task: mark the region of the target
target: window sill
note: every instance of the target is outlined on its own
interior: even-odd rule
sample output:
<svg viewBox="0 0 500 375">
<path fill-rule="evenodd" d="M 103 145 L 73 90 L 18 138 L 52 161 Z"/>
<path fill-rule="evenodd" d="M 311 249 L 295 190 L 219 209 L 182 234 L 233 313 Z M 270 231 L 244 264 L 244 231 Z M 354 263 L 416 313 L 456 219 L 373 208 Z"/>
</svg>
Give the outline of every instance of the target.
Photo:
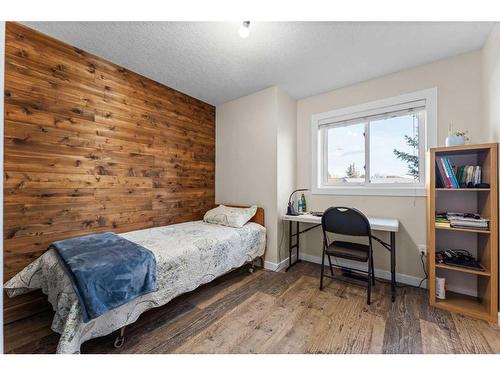
<svg viewBox="0 0 500 375">
<path fill-rule="evenodd" d="M 410 187 L 396 187 L 382 186 L 378 187 L 356 186 L 330 186 L 326 187 L 313 187 L 310 192 L 314 195 L 332 195 L 355 196 L 396 196 L 419 197 L 423 197 L 427 196 L 427 192 L 426 188 L 422 186 Z"/>
</svg>

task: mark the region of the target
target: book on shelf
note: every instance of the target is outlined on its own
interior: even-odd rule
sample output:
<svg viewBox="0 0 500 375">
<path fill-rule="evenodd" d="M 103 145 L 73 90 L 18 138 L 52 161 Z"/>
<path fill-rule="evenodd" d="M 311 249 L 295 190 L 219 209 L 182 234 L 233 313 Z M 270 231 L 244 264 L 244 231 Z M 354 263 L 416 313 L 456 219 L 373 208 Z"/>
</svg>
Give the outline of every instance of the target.
<svg viewBox="0 0 500 375">
<path fill-rule="evenodd" d="M 453 165 L 448 157 L 444 156 L 436 156 L 436 184 L 438 188 L 472 188 L 477 187 L 482 184 L 482 170 L 481 166 L 465 165 L 459 166 Z"/>
<path fill-rule="evenodd" d="M 451 184 L 451 181 L 448 176 L 445 170 L 444 165 L 440 157 L 436 157 L 436 167 L 437 165 L 436 172 L 437 177 L 436 179 L 438 182 L 438 187 L 449 188 L 450 188 Z"/>
<path fill-rule="evenodd" d="M 435 225 L 437 227 L 446 228 L 450 228 L 450 223 L 448 222 L 436 222 Z"/>
<path fill-rule="evenodd" d="M 454 188 L 458 188 L 460 187 L 454 171 L 453 167 L 451 163 L 447 157 L 445 157 L 443 158 L 446 166 L 447 171 L 450 177 L 453 189 Z"/>
<path fill-rule="evenodd" d="M 435 219 L 435 223 L 436 227 L 454 228 L 477 229 L 481 229 L 488 230 L 489 226 L 489 219 L 482 218 L 480 215 L 471 213 L 464 213 L 449 212 L 445 213 L 440 213 L 436 214 Z"/>
<path fill-rule="evenodd" d="M 446 215 L 446 213 L 437 213 L 435 217 L 435 226 L 438 227 L 450 228 L 450 223 Z"/>
</svg>

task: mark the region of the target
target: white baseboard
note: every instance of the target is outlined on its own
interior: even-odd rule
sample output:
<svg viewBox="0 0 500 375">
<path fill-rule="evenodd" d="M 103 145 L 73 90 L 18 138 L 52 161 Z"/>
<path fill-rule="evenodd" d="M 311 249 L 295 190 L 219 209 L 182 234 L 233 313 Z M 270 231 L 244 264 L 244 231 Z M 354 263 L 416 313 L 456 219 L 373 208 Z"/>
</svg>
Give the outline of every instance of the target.
<svg viewBox="0 0 500 375">
<path fill-rule="evenodd" d="M 264 262 L 264 269 L 266 269 L 272 271 L 278 272 L 285 268 L 287 268 L 286 267 L 288 263 L 288 258 L 286 258 L 286 259 L 278 263 L 267 261 Z M 295 259 L 295 256 L 293 256 L 292 259 Z"/>
<path fill-rule="evenodd" d="M 409 275 L 398 273 L 396 273 L 396 281 L 400 283 L 417 287 L 421 283 L 421 278 Z M 288 258 L 287 258 L 279 263 L 277 263 L 266 261 L 264 267 L 266 269 L 277 272 L 285 268 L 288 264 Z M 357 262 L 341 259 L 336 259 L 336 265 L 366 270 L 367 266 L 361 265 Z M 386 280 L 391 280 L 391 275 L 390 271 L 375 268 L 375 277 Z M 321 264 L 321 256 L 315 256 L 307 254 L 301 254 L 300 260 L 301 259 L 312 263 Z M 421 286 L 424 290 L 427 286 L 427 280 L 424 280 Z M 295 261 L 295 256 L 292 256 L 292 262 Z"/>
</svg>

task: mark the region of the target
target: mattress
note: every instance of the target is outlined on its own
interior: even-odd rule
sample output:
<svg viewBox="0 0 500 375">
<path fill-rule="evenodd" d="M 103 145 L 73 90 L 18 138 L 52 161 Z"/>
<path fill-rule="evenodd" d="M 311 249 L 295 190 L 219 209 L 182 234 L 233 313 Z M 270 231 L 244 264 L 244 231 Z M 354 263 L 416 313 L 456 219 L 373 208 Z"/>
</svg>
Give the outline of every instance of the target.
<svg viewBox="0 0 500 375">
<path fill-rule="evenodd" d="M 29 265 L 5 284 L 4 288 L 10 297 L 16 296 L 40 288 L 47 296 L 55 312 L 51 329 L 61 335 L 57 349 L 57 353 L 78 353 L 82 343 L 93 338 L 107 335 L 122 327 L 135 322 L 144 311 L 164 305 L 177 296 L 195 289 L 199 286 L 209 282 L 234 268 L 242 266 L 246 262 L 264 254 L 266 243 L 266 231 L 264 227 L 252 222 L 245 224 L 241 229 L 206 223 L 202 221 L 190 222 L 123 233 L 119 235 L 152 251 L 157 261 L 157 291 L 140 297 L 108 312 L 86 323 L 83 322 L 80 304 L 72 286 L 70 279 L 59 263 L 54 249 L 49 250 Z"/>
</svg>

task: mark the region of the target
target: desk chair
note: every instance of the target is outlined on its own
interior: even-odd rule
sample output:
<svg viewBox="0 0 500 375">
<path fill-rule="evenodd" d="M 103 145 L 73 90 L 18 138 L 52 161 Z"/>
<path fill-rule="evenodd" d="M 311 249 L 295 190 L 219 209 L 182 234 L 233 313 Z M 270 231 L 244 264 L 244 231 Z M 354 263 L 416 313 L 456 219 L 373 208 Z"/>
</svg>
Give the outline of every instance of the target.
<svg viewBox="0 0 500 375">
<path fill-rule="evenodd" d="M 367 304 L 370 305 L 371 301 L 371 284 L 375 285 L 373 261 L 372 243 L 371 228 L 368 220 L 365 215 L 356 209 L 344 207 L 331 207 L 324 212 L 321 222 L 324 237 L 320 286 L 321 291 L 323 288 L 323 277 L 334 278 L 333 268 L 338 268 L 367 274 Z M 368 263 L 368 271 L 332 265 L 331 256 L 366 263 Z M 363 237 L 367 237 L 368 241 L 368 245 L 344 241 L 335 241 L 329 242 L 327 233 Z M 325 256 L 327 256 L 331 273 L 331 277 L 324 274 L 324 270 Z"/>
</svg>

